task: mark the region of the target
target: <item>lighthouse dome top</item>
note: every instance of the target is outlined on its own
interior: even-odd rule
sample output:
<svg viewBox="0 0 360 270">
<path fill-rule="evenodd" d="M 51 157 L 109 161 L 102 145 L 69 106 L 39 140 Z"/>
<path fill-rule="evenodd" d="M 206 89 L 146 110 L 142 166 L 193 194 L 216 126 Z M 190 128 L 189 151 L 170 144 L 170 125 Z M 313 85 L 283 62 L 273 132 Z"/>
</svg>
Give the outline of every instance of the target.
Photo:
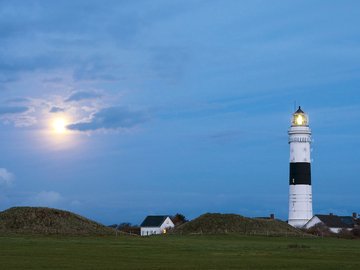
<svg viewBox="0 0 360 270">
<path fill-rule="evenodd" d="M 291 124 L 293 126 L 308 126 L 308 115 L 302 110 L 300 106 L 299 106 L 298 110 L 293 114 Z"/>
</svg>

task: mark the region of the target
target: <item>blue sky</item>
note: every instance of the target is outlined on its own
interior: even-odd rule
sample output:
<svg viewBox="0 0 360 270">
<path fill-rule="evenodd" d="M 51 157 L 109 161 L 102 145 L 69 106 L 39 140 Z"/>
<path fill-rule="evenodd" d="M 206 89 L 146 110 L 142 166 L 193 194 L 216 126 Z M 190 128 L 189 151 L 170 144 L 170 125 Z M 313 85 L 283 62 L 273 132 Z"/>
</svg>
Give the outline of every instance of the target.
<svg viewBox="0 0 360 270">
<path fill-rule="evenodd" d="M 209 212 L 237 213 L 248 216 L 263 216 L 273 212 L 282 219 L 287 219 L 289 154 L 287 132 L 295 102 L 309 114 L 314 140 L 312 158 L 314 212 L 348 214 L 354 211 L 360 212 L 358 200 L 360 186 L 358 177 L 360 124 L 360 3 L 356 1 L 188 1 L 153 0 L 149 1 L 12 1 L 0 0 L 0 209 L 22 205 L 47 206 L 70 210 L 107 224 L 128 221 L 139 224 L 147 214 L 174 214 L 179 212 L 190 218 Z M 66 132 L 55 132 L 52 122 L 63 118 L 67 127 Z"/>
</svg>

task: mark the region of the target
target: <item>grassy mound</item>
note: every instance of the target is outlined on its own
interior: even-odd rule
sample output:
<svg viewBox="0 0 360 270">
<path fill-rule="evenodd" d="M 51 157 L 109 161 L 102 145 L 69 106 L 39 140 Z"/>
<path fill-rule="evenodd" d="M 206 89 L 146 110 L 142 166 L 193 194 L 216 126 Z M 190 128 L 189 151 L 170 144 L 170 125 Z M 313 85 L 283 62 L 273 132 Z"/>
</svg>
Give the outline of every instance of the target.
<svg viewBox="0 0 360 270">
<path fill-rule="evenodd" d="M 303 233 L 300 230 L 296 229 L 282 221 L 270 219 L 249 218 L 233 214 L 229 214 L 207 213 L 174 229 L 174 234 L 218 234 L 237 233 L 249 235 L 299 235 Z"/>
<path fill-rule="evenodd" d="M 76 214 L 66 211 L 56 209 L 39 207 L 14 207 L 1 212 L 0 213 L 0 234 L 38 234 L 47 235 L 51 234 L 66 235 L 104 235 L 113 234 L 114 230 Z"/>
</svg>

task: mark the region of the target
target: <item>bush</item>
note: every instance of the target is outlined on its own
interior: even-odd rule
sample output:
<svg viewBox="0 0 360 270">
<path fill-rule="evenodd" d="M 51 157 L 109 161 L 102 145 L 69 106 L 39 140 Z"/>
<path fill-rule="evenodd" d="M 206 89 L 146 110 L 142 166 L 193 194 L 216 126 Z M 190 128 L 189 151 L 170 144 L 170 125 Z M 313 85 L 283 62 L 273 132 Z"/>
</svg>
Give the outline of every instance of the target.
<svg viewBox="0 0 360 270">
<path fill-rule="evenodd" d="M 316 224 L 316 225 L 304 231 L 310 234 L 323 237 L 324 236 L 329 236 L 333 235 L 329 228 L 322 224 Z"/>
<path fill-rule="evenodd" d="M 342 229 L 338 232 L 337 237 L 339 238 L 352 239 L 356 237 L 354 236 L 352 231 L 347 229 Z"/>
<path fill-rule="evenodd" d="M 125 233 L 131 234 L 135 234 L 140 235 L 140 227 L 137 225 L 133 225 L 130 223 L 129 223 L 125 222 L 127 223 L 122 223 L 117 226 L 117 230 L 118 230 Z"/>
<path fill-rule="evenodd" d="M 360 238 L 360 227 L 357 227 L 353 229 L 352 232 L 353 236 L 357 238 Z"/>
</svg>

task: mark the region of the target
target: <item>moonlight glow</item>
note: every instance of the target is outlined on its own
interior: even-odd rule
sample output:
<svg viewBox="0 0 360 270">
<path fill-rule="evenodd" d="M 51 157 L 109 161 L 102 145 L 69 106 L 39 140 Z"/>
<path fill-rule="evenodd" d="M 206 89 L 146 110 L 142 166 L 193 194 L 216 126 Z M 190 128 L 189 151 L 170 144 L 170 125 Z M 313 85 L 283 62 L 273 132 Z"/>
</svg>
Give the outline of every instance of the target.
<svg viewBox="0 0 360 270">
<path fill-rule="evenodd" d="M 53 120 L 52 125 L 53 131 L 58 134 L 62 134 L 66 132 L 67 131 L 66 127 L 67 123 L 67 120 L 64 118 L 57 118 Z"/>
</svg>

